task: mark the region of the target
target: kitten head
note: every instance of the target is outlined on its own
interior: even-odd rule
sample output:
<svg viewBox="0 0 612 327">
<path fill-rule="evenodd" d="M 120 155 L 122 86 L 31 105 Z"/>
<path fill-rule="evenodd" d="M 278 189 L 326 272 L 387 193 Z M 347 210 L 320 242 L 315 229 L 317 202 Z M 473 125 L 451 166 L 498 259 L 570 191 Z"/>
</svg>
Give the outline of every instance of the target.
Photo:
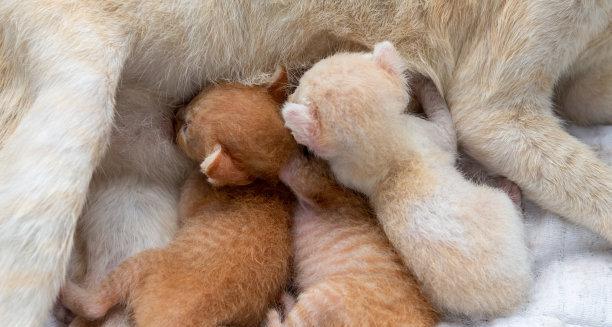
<svg viewBox="0 0 612 327">
<path fill-rule="evenodd" d="M 409 96 L 406 78 L 403 74 L 404 68 L 404 61 L 390 42 L 383 42 L 376 45 L 372 53 L 345 53 L 332 56 L 319 62 L 303 75 L 297 88 L 283 108 L 282 113 L 286 126 L 290 129 L 297 142 L 306 146 L 318 156 L 328 161 L 337 179 L 346 186 L 366 193 L 377 183 L 388 167 L 388 161 L 394 154 L 395 147 L 393 143 L 395 130 L 390 126 L 400 126 L 403 114 L 409 102 Z"/>
<path fill-rule="evenodd" d="M 406 79 L 404 75 L 404 61 L 390 42 L 377 43 L 372 53 L 341 53 L 327 58 L 317 63 L 303 75 L 297 88 L 283 108 L 282 113 L 286 125 L 291 131 L 297 142 L 307 146 L 318 156 L 329 159 L 346 151 L 380 146 L 376 137 L 387 132 L 384 127 L 388 122 L 400 116 L 408 104 L 409 98 Z"/>
<path fill-rule="evenodd" d="M 246 185 L 258 178 L 269 180 L 276 180 L 281 167 L 296 149 L 297 145 L 283 124 L 280 114 L 280 107 L 286 96 L 287 75 L 284 69 L 279 69 L 269 84 L 261 86 L 249 86 L 233 83 L 215 85 L 203 91 L 178 113 L 177 142 L 182 150 L 191 158 L 201 163 L 202 172 L 208 177 L 208 181 L 214 185 Z"/>
</svg>

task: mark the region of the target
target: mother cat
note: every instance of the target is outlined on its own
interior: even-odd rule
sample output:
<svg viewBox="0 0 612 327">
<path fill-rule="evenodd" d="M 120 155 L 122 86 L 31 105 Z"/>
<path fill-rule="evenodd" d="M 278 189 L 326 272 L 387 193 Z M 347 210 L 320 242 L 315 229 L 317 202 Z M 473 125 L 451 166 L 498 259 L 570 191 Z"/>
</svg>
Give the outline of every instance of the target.
<svg viewBox="0 0 612 327">
<path fill-rule="evenodd" d="M 218 79 L 247 79 L 272 70 L 281 61 L 292 67 L 313 62 L 337 47 L 359 45 L 367 47 L 384 38 L 393 42 L 408 61 L 410 69 L 431 77 L 449 103 L 462 147 L 491 170 L 516 181 L 531 200 L 612 240 L 612 171 L 583 144 L 564 132 L 551 107 L 556 85 L 561 111 L 584 123 L 612 123 L 612 2 L 606 0 L 564 1 L 560 0 L 460 1 L 431 0 L 251 1 L 23 0 L 3 0 L 0 9 L 0 326 L 38 326 L 45 320 L 65 275 L 77 219 L 85 206 L 83 235 L 98 242 L 86 248 L 89 275 L 99 275 L 130 253 L 165 242 L 172 234 L 177 191 L 185 165 L 170 143 L 171 128 L 169 118 L 172 105 L 185 101 L 205 84 Z M 117 124 L 113 131 L 114 112 Z"/>
</svg>

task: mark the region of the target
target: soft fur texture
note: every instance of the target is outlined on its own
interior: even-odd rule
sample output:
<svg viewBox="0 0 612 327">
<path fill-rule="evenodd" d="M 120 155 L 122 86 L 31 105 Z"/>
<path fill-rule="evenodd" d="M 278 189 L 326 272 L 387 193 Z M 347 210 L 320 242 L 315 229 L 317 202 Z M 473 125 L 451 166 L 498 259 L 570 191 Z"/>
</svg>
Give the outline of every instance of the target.
<svg viewBox="0 0 612 327">
<path fill-rule="evenodd" d="M 123 89 L 118 97 L 117 112 L 110 143 L 110 147 L 93 177 L 84 211 L 78 222 L 76 244 L 70 268 L 69 278 L 90 288 L 101 282 L 104 277 L 121 262 L 132 255 L 149 248 L 165 246 L 175 233 L 177 226 L 177 205 L 180 192 L 179 187 L 183 184 L 190 166 L 188 161 L 169 136 L 173 134 L 172 121 L 172 112 L 164 110 L 163 101 L 154 94 L 143 89 Z M 118 308 L 108 316 L 103 327 L 127 326 L 128 317 Z"/>
<path fill-rule="evenodd" d="M 562 219 L 557 215 L 542 209 L 529 201 L 525 201 L 525 215 L 527 240 L 534 259 L 535 280 L 529 302 L 519 311 L 510 316 L 488 321 L 445 324 L 438 327 L 548 327 L 557 326 L 570 327 L 612 326 L 612 273 L 612 244 L 590 231 Z M 602 126 L 581 127 L 569 125 L 568 131 L 593 148 L 606 163 L 612 164 L 612 125 Z"/>
<path fill-rule="evenodd" d="M 415 281 L 405 268 L 371 213 L 365 198 L 336 184 L 323 161 L 298 155 L 281 171 L 281 180 L 291 188 L 300 201 L 293 222 L 295 275 L 294 280 L 299 292 L 296 303 L 287 308 L 282 323 L 280 314 L 275 309 L 269 313 L 267 327 L 284 326 L 338 326 L 433 326 L 437 319 L 430 304 L 422 297 Z"/>
<path fill-rule="evenodd" d="M 301 79 L 299 85 L 283 108 L 284 121 L 297 139 L 329 162 L 334 174 L 342 184 L 366 194 L 370 199 L 385 233 L 422 285 L 424 291 L 438 307 L 449 312 L 474 316 L 503 314 L 512 311 L 525 299 L 531 280 L 530 267 L 520 214 L 506 194 L 487 186 L 479 186 L 468 181 L 455 168 L 456 139 L 451 117 L 444 101 L 431 83 L 421 82 L 414 89 L 430 121 L 404 113 L 409 97 L 400 63 L 402 59 L 389 42 L 376 44 L 373 53 L 338 54 L 318 62 Z"/>
<path fill-rule="evenodd" d="M 548 0 L 472 1 L 427 0 L 349 1 L 262 1 L 120 0 L 7 0 L 0 2 L 0 206 L 0 244 L 7 244 L 0 248 L 0 326 L 39 326 L 46 318 L 66 273 L 77 217 L 81 214 L 92 176 L 107 148 L 117 107 L 132 90 L 143 90 L 159 100 L 158 110 L 168 115 L 173 105 L 185 101 L 208 83 L 220 79 L 253 79 L 271 70 L 280 61 L 296 67 L 309 63 L 335 49 L 350 46 L 369 47 L 385 38 L 394 42 L 411 69 L 431 77 L 445 97 L 451 109 L 462 147 L 491 171 L 508 177 L 519 184 L 529 199 L 612 240 L 612 172 L 587 147 L 565 132 L 553 114 L 551 100 L 556 85 L 560 113 L 587 123 L 610 123 L 610 98 L 612 58 L 610 16 L 612 2 L 603 0 L 570 1 Z M 107 184 L 113 199 L 126 199 L 152 181 L 170 192 L 161 192 L 165 204 L 174 205 L 178 187 L 172 177 L 153 180 L 144 173 L 158 157 L 145 151 L 133 174 L 122 178 L 106 179 L 101 169 L 97 185 Z M 102 209 L 114 217 L 134 216 L 134 221 L 147 222 L 147 208 L 157 209 L 158 195 L 143 197 L 138 204 L 108 202 Z M 122 232 L 124 250 L 110 251 L 99 262 L 113 262 L 155 242 L 132 241 Z M 103 227 L 94 243 L 111 244 L 115 236 Z M 126 224 L 136 235 L 145 233 L 144 223 Z M 172 228 L 159 228 L 157 238 L 162 244 Z M 110 151 L 122 152 L 127 143 L 113 142 Z M 130 104 L 134 111 L 142 112 L 149 102 Z M 92 204 L 101 193 L 89 193 Z M 130 187 L 112 187 L 123 183 Z M 153 221 L 165 221 L 165 216 Z"/>
<path fill-rule="evenodd" d="M 203 92 L 191 102 L 181 114 L 178 142 L 191 159 L 202 163 L 200 170 L 195 171 L 184 186 L 180 202 L 181 227 L 175 239 L 164 249 L 145 251 L 125 261 L 96 287 L 87 290 L 71 283 L 64 289 L 62 301 L 74 312 L 88 319 L 101 319 L 110 308 L 119 302 L 127 303 L 134 313 L 134 320 L 138 326 L 254 326 L 262 320 L 268 307 L 279 295 L 288 278 L 290 254 L 289 216 L 293 201 L 289 191 L 278 183 L 277 176 L 280 166 L 297 147 L 282 123 L 279 112 L 280 105 L 274 97 L 277 86 L 275 82 L 269 89 L 231 84 L 217 86 Z M 213 187 L 204 180 L 202 172 L 206 174 Z"/>
</svg>

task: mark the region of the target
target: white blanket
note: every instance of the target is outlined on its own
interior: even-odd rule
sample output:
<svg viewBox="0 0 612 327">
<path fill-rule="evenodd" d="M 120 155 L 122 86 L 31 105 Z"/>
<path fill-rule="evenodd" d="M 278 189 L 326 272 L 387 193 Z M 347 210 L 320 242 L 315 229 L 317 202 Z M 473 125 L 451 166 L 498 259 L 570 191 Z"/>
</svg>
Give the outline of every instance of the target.
<svg viewBox="0 0 612 327">
<path fill-rule="evenodd" d="M 597 327 L 612 326 L 612 246 L 600 237 L 581 227 L 574 225 L 526 200 L 525 207 L 525 219 L 527 239 L 533 255 L 533 268 L 535 279 L 530 300 L 525 306 L 510 316 L 489 321 L 442 323 L 437 327 L 461 327 L 468 326 L 491 327 L 551 327 L 564 326 Z M 569 131 L 594 149 L 605 162 L 612 165 L 612 126 L 586 127 L 568 127 Z"/>
</svg>

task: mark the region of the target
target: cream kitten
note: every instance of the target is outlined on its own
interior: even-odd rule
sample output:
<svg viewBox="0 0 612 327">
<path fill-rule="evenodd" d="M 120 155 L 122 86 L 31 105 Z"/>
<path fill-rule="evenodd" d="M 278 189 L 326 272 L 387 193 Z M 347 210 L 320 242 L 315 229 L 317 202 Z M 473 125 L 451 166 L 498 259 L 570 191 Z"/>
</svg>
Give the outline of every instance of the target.
<svg viewBox="0 0 612 327">
<path fill-rule="evenodd" d="M 411 68 L 432 78 L 447 99 L 463 148 L 490 171 L 508 177 L 519 184 L 528 199 L 612 241 L 612 172 L 589 148 L 567 133 L 551 108 L 558 107 L 568 116 L 586 123 L 612 123 L 612 97 L 607 96 L 612 85 L 612 1 L 561 1 L 539 0 L 482 1 L 416 0 L 398 1 L 249 1 L 125 0 L 78 1 L 0 0 L 0 179 L 0 245 L 0 284 L 0 326 L 41 326 L 63 282 L 77 220 L 86 201 L 102 204 L 97 209 L 115 218 L 97 222 L 110 225 L 88 231 L 96 235 L 95 244 L 111 244 L 117 236 L 123 247 L 97 257 L 92 278 L 96 279 L 124 257 L 147 247 L 163 243 L 171 229 L 161 225 L 156 237 L 160 241 L 132 240 L 125 235 L 150 233 L 145 227 L 150 209 L 174 210 L 178 190 L 173 172 L 155 169 L 151 178 L 150 163 L 160 163 L 157 151 L 143 151 L 135 166 L 124 162 L 112 167 L 98 165 L 105 154 L 115 119 L 125 103 L 136 112 L 152 110 L 169 115 L 173 104 L 182 103 L 211 81 L 249 79 L 271 70 L 280 61 L 292 67 L 309 64 L 346 43 L 368 47 L 383 39 L 392 39 Z M 138 134 L 139 117 L 129 117 L 127 142 L 110 142 L 111 153 L 129 153 Z M 152 182 L 163 191 L 163 200 L 149 193 L 138 201 L 104 204 L 105 200 L 129 199 Z M 138 88 L 161 101 L 153 109 L 148 101 L 125 101 Z M 139 222 L 122 224 L 128 232 L 118 236 L 111 232 L 119 216 Z M 100 167 L 96 189 L 87 194 L 95 169 Z M 163 135 L 163 124 L 152 124 L 153 133 Z M 559 90 L 558 106 L 552 106 L 553 90 Z M 169 221 L 167 214 L 156 215 L 156 221 Z M 89 218 L 100 218 L 97 212 L 88 212 Z M 159 143 L 152 139 L 143 149 Z M 124 179 L 122 172 L 134 168 Z"/>
<path fill-rule="evenodd" d="M 321 61 L 304 74 L 297 89 L 283 109 L 283 118 L 298 142 L 307 146 L 318 155 L 329 161 L 331 169 L 341 183 L 367 195 L 387 236 L 421 283 L 424 291 L 438 307 L 451 313 L 479 316 L 509 313 L 525 299 L 531 280 L 530 263 L 523 235 L 521 216 L 507 195 L 497 189 L 476 185 L 466 180 L 455 168 L 456 137 L 451 118 L 445 103 L 431 83 L 417 87 L 417 94 L 430 121 L 403 113 L 409 99 L 402 59 L 390 42 L 376 44 L 373 53 L 338 54 Z"/>
<path fill-rule="evenodd" d="M 434 326 L 437 319 L 432 307 L 422 296 L 414 279 L 402 264 L 370 211 L 365 198 L 338 185 L 329 174 L 327 166 L 322 161 L 298 155 L 281 171 L 280 179 L 291 188 L 300 201 L 293 223 L 295 274 L 295 280 L 300 292 L 296 303 L 286 313 L 282 324 L 279 313 L 273 309 L 268 316 L 268 326 L 416 326 Z"/>
</svg>

